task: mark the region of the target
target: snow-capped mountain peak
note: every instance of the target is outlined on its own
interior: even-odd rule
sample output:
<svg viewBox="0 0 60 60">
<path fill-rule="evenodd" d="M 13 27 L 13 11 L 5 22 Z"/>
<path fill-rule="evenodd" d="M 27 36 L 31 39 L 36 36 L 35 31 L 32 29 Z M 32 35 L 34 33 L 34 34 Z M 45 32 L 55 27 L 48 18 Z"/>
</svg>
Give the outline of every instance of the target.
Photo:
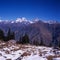
<svg viewBox="0 0 60 60">
<path fill-rule="evenodd" d="M 29 20 L 24 17 L 20 18 L 15 19 L 17 20 L 1 20 L 0 18 L 0 23 L 4 23 L 5 24 L 10 23 L 14 24 L 12 23 L 16 23 L 29 24 L 36 23 L 36 22 L 40 21 L 40 19 L 37 18 L 33 20 Z M 50 20 L 46 21 L 47 20 L 41 20 L 42 21 L 42 22 L 51 24 L 60 23 L 60 22 L 58 22 L 54 20 Z"/>
<path fill-rule="evenodd" d="M 1 23 L 3 21 L 1 20 L 0 20 Z"/>
<path fill-rule="evenodd" d="M 39 19 L 37 18 L 32 21 L 36 22 L 40 20 Z"/>
<path fill-rule="evenodd" d="M 24 17 L 21 18 L 17 18 L 15 22 L 18 23 L 18 22 L 23 23 L 21 22 L 28 23 L 32 23 L 34 22 L 27 19 Z"/>
<path fill-rule="evenodd" d="M 44 23 L 55 24 L 56 23 L 60 23 L 58 21 L 52 20 L 48 20 L 50 21 L 43 20 Z"/>
<path fill-rule="evenodd" d="M 19 22 L 25 22 L 23 21 L 27 22 L 28 20 L 26 18 L 22 17 L 23 18 L 18 18 L 16 19 L 16 23 Z"/>
<path fill-rule="evenodd" d="M 21 23 L 26 24 L 33 23 L 33 21 L 29 20 L 24 17 L 20 18 L 15 19 L 17 20 L 0 20 L 0 23 L 5 23 L 3 24 L 12 23 Z"/>
</svg>

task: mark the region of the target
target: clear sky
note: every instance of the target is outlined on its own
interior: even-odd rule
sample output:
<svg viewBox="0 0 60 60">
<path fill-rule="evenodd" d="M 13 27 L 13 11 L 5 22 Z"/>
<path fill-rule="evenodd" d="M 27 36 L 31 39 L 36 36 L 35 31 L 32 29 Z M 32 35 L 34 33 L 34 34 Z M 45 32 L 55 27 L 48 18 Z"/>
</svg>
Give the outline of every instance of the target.
<svg viewBox="0 0 60 60">
<path fill-rule="evenodd" d="M 0 0 L 0 19 L 7 20 L 12 20 L 10 19 L 14 20 L 19 17 L 27 17 L 25 18 L 30 19 L 39 18 L 45 20 L 55 20 L 60 21 L 60 0 Z"/>
</svg>

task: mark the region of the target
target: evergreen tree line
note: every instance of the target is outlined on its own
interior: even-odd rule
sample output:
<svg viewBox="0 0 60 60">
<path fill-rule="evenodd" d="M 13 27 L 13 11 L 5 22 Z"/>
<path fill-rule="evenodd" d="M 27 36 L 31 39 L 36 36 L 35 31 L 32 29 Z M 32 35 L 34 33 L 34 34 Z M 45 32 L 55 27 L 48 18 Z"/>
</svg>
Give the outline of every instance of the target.
<svg viewBox="0 0 60 60">
<path fill-rule="evenodd" d="M 4 41 L 8 41 L 12 39 L 15 39 L 15 35 L 14 32 L 11 32 L 10 27 L 7 34 L 7 36 L 5 36 L 3 30 L 0 29 L 0 40 Z"/>
<path fill-rule="evenodd" d="M 12 30 L 9 28 L 7 35 L 8 36 L 4 36 L 4 34 L 3 30 L 0 29 L 0 40 L 7 41 L 12 40 L 10 39 L 15 39 L 15 33 L 10 31 Z M 19 41 L 16 42 L 18 43 L 25 44 L 30 43 L 29 37 L 25 32 L 25 35 L 21 37 L 20 35 Z M 53 45 L 55 49 L 58 45 L 58 41 L 55 35 L 56 34 L 52 34 L 52 40 L 50 44 L 51 47 Z M 36 45 L 44 45 L 43 42 L 42 38 L 40 42 L 36 40 L 33 41 L 33 44 Z M 59 46 L 60 46 L 60 45 L 59 44 Z"/>
<path fill-rule="evenodd" d="M 4 34 L 3 30 L 0 29 L 0 40 L 7 41 L 12 40 L 10 39 L 15 39 L 15 33 L 10 31 L 12 30 L 9 28 L 8 31 L 7 36 L 4 36 Z M 22 44 L 26 44 L 30 43 L 30 42 L 28 34 L 25 33 L 23 36 L 20 36 L 19 40 L 16 42 Z M 39 43 L 38 41 L 34 40 L 33 43 L 35 45 L 39 45 L 43 45 L 43 41 L 41 39 L 40 44 Z"/>
<path fill-rule="evenodd" d="M 11 39 L 15 40 L 15 33 L 10 31 L 12 30 L 9 28 L 8 31 L 7 35 L 5 37 L 3 30 L 0 29 L 0 40 L 5 41 L 5 42 L 11 40 Z M 19 41 L 17 41 L 17 43 L 21 43 L 24 44 L 29 43 L 29 38 L 27 34 L 23 35 L 25 36 L 20 37 Z"/>
</svg>

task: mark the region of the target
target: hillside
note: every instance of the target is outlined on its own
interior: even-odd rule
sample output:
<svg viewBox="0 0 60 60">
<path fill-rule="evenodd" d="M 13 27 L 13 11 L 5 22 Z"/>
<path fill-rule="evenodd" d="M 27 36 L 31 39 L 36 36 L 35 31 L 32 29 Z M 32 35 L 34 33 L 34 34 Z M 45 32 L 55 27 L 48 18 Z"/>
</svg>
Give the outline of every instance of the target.
<svg viewBox="0 0 60 60">
<path fill-rule="evenodd" d="M 15 44 L 17 43 L 13 40 L 9 40 L 11 41 L 5 42 L 0 41 L 0 60 L 60 60 L 60 48 L 59 50 L 55 49 L 52 48 L 52 47 L 38 46 L 31 45 L 29 44 L 27 45 L 23 44 L 25 45 L 19 44 Z"/>
<path fill-rule="evenodd" d="M 8 22 L 7 23 L 3 21 L 4 22 L 0 22 L 0 27 L 4 32 L 6 36 L 7 33 L 9 28 L 12 29 L 10 30 L 15 32 L 15 40 L 20 40 L 18 39 L 26 33 L 27 34 L 28 34 L 31 45 L 32 43 L 33 45 L 34 41 L 39 41 L 37 43 L 41 44 L 40 43 L 41 39 L 42 40 L 44 45 L 45 45 L 49 46 L 52 40 L 52 33 L 54 33 L 56 38 L 57 38 L 59 42 L 60 40 L 60 23 L 56 22 L 51 24 L 50 22 L 50 24 L 42 21 L 40 20 L 35 21 L 32 23 L 29 22 L 29 24 L 27 20 L 20 21 L 20 20 L 17 22 L 12 22 L 14 23 Z"/>
</svg>

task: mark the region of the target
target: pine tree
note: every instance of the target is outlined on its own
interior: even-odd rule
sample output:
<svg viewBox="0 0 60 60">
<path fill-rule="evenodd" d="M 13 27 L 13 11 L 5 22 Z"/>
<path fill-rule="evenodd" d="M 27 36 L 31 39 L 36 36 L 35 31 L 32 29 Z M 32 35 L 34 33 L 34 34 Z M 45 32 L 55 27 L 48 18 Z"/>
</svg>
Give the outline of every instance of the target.
<svg viewBox="0 0 60 60">
<path fill-rule="evenodd" d="M 41 40 L 40 43 L 41 47 L 43 44 L 43 40 Z"/>
<path fill-rule="evenodd" d="M 34 39 L 33 44 L 37 46 L 38 44 L 39 46 L 39 43 L 36 39 L 35 41 Z"/>
<path fill-rule="evenodd" d="M 10 27 L 7 34 L 7 40 L 10 40 L 10 36 L 11 32 Z"/>
<path fill-rule="evenodd" d="M 27 34 L 25 34 L 22 38 L 22 44 L 30 43 L 29 42 L 29 38 Z"/>
<path fill-rule="evenodd" d="M 52 44 L 54 49 L 58 47 L 58 42 L 57 38 L 58 36 L 56 31 L 56 27 L 54 27 L 54 29 L 52 33 Z"/>
<path fill-rule="evenodd" d="M 40 44 L 39 45 L 43 46 L 44 44 L 43 43 L 43 39 L 41 35 L 43 34 L 39 33 L 41 34 L 40 37 L 41 41 L 40 39 Z"/>
<path fill-rule="evenodd" d="M 12 40 L 10 39 L 15 39 L 15 33 L 10 31 L 12 30 L 9 28 L 7 36 L 7 41 Z"/>
<path fill-rule="evenodd" d="M 54 48 L 57 48 L 58 46 L 58 41 L 56 37 L 53 37 L 52 40 L 52 44 Z"/>
<path fill-rule="evenodd" d="M 3 30 L 0 29 L 0 39 L 4 40 L 2 39 L 4 39 L 4 34 Z"/>
<path fill-rule="evenodd" d="M 18 42 L 17 40 L 17 43 L 22 43 L 22 39 L 21 35 Z"/>
<path fill-rule="evenodd" d="M 16 33 L 12 32 L 10 34 L 10 39 L 15 39 L 15 34 Z"/>
</svg>

